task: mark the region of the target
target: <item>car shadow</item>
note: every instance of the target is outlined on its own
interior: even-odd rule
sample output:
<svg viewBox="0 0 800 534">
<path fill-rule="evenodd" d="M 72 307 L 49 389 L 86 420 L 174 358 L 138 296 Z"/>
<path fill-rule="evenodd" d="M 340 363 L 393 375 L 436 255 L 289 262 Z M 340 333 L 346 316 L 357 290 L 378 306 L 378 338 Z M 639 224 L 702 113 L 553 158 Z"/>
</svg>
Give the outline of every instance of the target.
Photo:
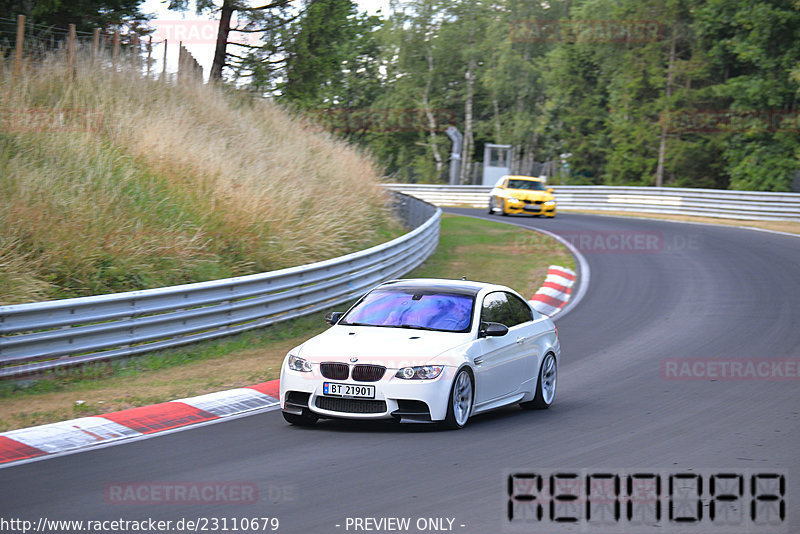
<svg viewBox="0 0 800 534">
<path fill-rule="evenodd" d="M 521 424 L 535 424 L 550 425 L 559 418 L 570 412 L 580 409 L 586 403 L 577 398 L 562 401 L 558 401 L 550 408 L 546 410 L 523 410 L 517 405 L 511 405 L 471 417 L 467 425 L 462 432 L 475 428 L 491 429 L 495 426 L 507 425 L 509 421 Z M 364 433 L 403 434 L 451 432 L 437 423 L 420 423 L 412 422 L 402 423 L 392 420 L 381 420 L 365 421 L 342 419 L 320 419 L 315 425 L 308 427 L 290 427 L 300 431 L 315 431 L 336 432 L 346 434 Z"/>
</svg>

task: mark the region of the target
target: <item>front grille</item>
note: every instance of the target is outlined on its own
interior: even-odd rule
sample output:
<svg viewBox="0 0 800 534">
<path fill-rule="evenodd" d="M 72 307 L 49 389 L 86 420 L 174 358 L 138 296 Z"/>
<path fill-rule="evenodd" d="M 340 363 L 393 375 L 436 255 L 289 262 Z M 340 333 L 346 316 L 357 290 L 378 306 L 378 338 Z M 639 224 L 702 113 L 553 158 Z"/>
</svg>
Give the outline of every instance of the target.
<svg viewBox="0 0 800 534">
<path fill-rule="evenodd" d="M 359 413 L 363 414 L 374 413 L 383 413 L 387 409 L 385 401 L 379 400 L 371 400 L 353 399 L 330 397 L 318 396 L 316 399 L 316 406 L 321 409 L 345 413 Z"/>
<path fill-rule="evenodd" d="M 336 380 L 344 380 L 348 378 L 349 374 L 349 365 L 342 363 L 322 363 L 320 366 L 320 371 L 325 378 Z"/>
<path fill-rule="evenodd" d="M 384 366 L 360 364 L 353 367 L 352 376 L 353 380 L 363 382 L 374 382 L 380 380 L 383 376 L 386 370 Z"/>
</svg>

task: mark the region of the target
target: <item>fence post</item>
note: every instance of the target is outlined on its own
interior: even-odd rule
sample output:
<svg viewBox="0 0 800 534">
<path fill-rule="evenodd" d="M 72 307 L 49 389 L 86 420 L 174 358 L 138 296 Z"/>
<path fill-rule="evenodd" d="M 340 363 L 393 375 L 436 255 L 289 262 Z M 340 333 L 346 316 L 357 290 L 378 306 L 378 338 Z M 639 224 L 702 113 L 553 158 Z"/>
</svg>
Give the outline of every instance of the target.
<svg viewBox="0 0 800 534">
<path fill-rule="evenodd" d="M 179 55 L 178 62 L 177 79 L 179 83 L 181 79 L 182 73 L 184 69 L 184 51 L 182 41 L 179 41 Z"/>
<path fill-rule="evenodd" d="M 115 30 L 114 35 L 112 58 L 112 67 L 116 68 L 117 61 L 119 53 L 120 45 L 120 39 L 119 30 Z"/>
<path fill-rule="evenodd" d="M 140 43 L 138 34 L 134 33 L 132 40 L 132 66 L 135 70 L 138 66 L 138 63 L 140 47 Z"/>
<path fill-rule="evenodd" d="M 67 52 L 69 75 L 71 76 L 73 72 L 75 65 L 75 44 L 76 28 L 75 24 L 69 24 L 68 40 L 67 47 Z"/>
<path fill-rule="evenodd" d="M 100 33 L 100 29 L 95 27 L 93 35 L 93 41 L 91 53 L 91 62 L 93 66 L 99 53 Z"/>
<path fill-rule="evenodd" d="M 148 79 L 150 77 L 151 67 L 152 44 L 152 35 L 150 35 L 149 38 L 147 46 L 147 65 L 146 70 Z"/>
<path fill-rule="evenodd" d="M 25 15 L 18 15 L 17 23 L 16 46 L 14 65 L 14 75 L 19 76 L 22 71 L 22 63 L 24 39 Z"/>
<path fill-rule="evenodd" d="M 165 81 L 166 77 L 167 53 L 167 51 L 168 41 L 165 37 L 164 42 L 164 50 L 162 66 L 161 79 L 163 81 Z"/>
</svg>

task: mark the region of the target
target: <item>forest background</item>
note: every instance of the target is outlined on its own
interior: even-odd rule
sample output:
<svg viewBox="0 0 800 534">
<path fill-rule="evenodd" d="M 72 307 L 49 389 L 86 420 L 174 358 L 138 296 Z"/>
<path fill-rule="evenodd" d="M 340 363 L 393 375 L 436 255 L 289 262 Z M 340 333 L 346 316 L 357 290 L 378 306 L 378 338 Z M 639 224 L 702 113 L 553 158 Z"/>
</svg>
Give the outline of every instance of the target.
<svg viewBox="0 0 800 534">
<path fill-rule="evenodd" d="M 453 125 L 464 134 L 459 183 L 474 183 L 486 143 L 512 144 L 511 171 L 525 174 L 538 173 L 545 162 L 553 183 L 696 187 L 787 192 L 800 184 L 800 121 L 796 112 L 800 87 L 800 1 L 796 0 L 414 0 L 392 3 L 391 13 L 383 17 L 366 15 L 351 0 L 264 1 L 263 5 L 237 0 L 171 0 L 169 7 L 177 11 L 191 9 L 217 16 L 221 22 L 211 80 L 276 101 L 371 152 L 392 181 L 446 183 L 452 145 L 444 130 Z M 25 14 L 40 24 L 60 28 L 72 23 L 85 30 L 98 27 L 148 34 L 148 14 L 140 12 L 140 0 L 93 0 L 76 3 L 66 0 L 0 0 L 0 17 Z M 236 35 L 248 33 L 260 37 L 255 45 L 237 45 Z"/>
</svg>

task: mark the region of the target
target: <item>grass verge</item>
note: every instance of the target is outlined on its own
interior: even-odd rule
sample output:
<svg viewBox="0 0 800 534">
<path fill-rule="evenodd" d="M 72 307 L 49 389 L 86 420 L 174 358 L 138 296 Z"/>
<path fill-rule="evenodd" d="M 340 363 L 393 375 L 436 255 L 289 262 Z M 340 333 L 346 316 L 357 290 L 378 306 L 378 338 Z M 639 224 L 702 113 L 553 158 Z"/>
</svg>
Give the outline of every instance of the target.
<svg viewBox="0 0 800 534">
<path fill-rule="evenodd" d="M 114 362 L 58 373 L 48 378 L 25 384 L 10 382 L 0 383 L 0 432 L 84 416 L 99 414 L 253 384 L 278 378 L 280 366 L 287 351 L 312 336 L 324 330 L 323 312 L 242 334 L 131 359 L 123 363 Z M 551 263 L 574 268 L 573 259 L 564 247 L 551 238 L 500 223 L 445 214 L 443 218 L 438 250 L 424 263 L 407 277 L 467 278 L 509 285 L 529 299 L 541 284 Z M 347 309 L 345 304 L 336 309 Z"/>
</svg>

